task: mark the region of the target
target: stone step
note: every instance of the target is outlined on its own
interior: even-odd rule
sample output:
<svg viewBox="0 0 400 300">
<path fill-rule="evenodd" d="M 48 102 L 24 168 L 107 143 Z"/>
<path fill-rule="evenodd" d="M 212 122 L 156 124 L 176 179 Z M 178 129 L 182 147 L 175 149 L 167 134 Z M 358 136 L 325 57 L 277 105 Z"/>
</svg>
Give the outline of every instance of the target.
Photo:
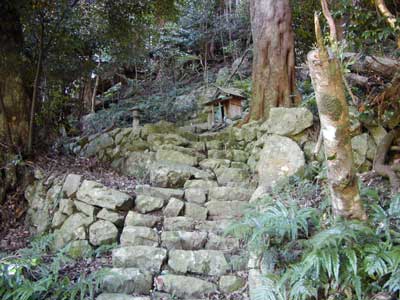
<svg viewBox="0 0 400 300">
<path fill-rule="evenodd" d="M 169 251 L 168 268 L 173 272 L 177 274 L 182 274 L 191 273 L 200 275 L 219 276 L 223 275 L 227 273 L 229 269 L 229 265 L 226 260 L 223 252 L 214 250 L 199 250 L 195 251 L 185 250 L 173 250 Z"/>
<path fill-rule="evenodd" d="M 150 297 L 144 296 L 134 296 L 125 294 L 117 293 L 103 293 L 96 297 L 96 300 L 151 300 Z"/>
<path fill-rule="evenodd" d="M 220 168 L 215 171 L 217 178 L 218 184 L 222 186 L 236 186 L 245 187 L 249 185 L 250 181 L 250 174 L 248 170 L 241 168 Z"/>
<path fill-rule="evenodd" d="M 117 268 L 137 268 L 141 270 L 148 271 L 154 273 L 159 273 L 164 262 L 167 258 L 167 250 L 160 248 L 153 247 L 147 246 L 126 246 L 112 250 L 112 256 L 113 266 Z"/>
<path fill-rule="evenodd" d="M 224 237 L 213 233 L 209 233 L 207 238 L 207 242 L 205 246 L 205 249 L 210 250 L 220 250 L 226 252 L 232 253 L 238 251 L 240 248 L 240 244 L 239 239 L 234 238 L 230 237 Z"/>
<path fill-rule="evenodd" d="M 183 199 L 184 193 L 185 192 L 181 189 L 163 188 L 158 187 L 154 187 L 147 185 L 137 185 L 135 189 L 136 193 L 164 199 L 164 200 L 168 200 L 173 197 L 174 198 Z"/>
<path fill-rule="evenodd" d="M 195 188 L 200 188 L 206 190 L 204 191 L 208 191 L 208 189 L 214 187 L 218 187 L 218 183 L 214 180 L 193 179 L 192 179 L 189 180 L 184 183 L 184 189 Z"/>
<path fill-rule="evenodd" d="M 228 219 L 220 219 L 222 220 L 214 221 L 210 220 L 197 222 L 194 227 L 196 231 L 202 231 L 211 232 L 216 234 L 221 235 L 225 234 L 226 230 L 228 229 L 232 222 L 232 220 Z"/>
<path fill-rule="evenodd" d="M 165 149 L 158 149 L 156 153 L 156 160 L 159 161 L 165 161 L 175 163 L 180 163 L 185 164 L 191 166 L 197 166 L 200 160 L 200 158 L 194 155 L 182 153 L 182 152 L 170 149 L 169 150 Z"/>
<path fill-rule="evenodd" d="M 240 217 L 244 215 L 244 213 L 248 206 L 248 203 L 243 201 L 210 201 L 205 204 L 205 206 L 208 210 L 208 214 L 210 219 L 212 220 L 227 219 L 235 217 Z"/>
<path fill-rule="evenodd" d="M 194 298 L 199 298 L 210 299 L 209 295 L 217 292 L 218 290 L 216 284 L 194 277 L 188 276 L 176 275 L 169 274 L 159 276 L 155 278 L 156 289 L 161 292 L 165 292 L 172 295 L 176 297 L 187 299 Z"/>
<path fill-rule="evenodd" d="M 248 202 L 250 199 L 254 191 L 251 189 L 242 188 L 238 187 L 213 187 L 215 188 L 210 188 L 208 194 L 208 201 L 244 201 Z"/>
<path fill-rule="evenodd" d="M 133 211 L 129 211 L 125 219 L 125 226 L 136 226 L 151 227 L 149 228 L 154 227 L 159 223 L 161 222 L 161 217 L 145 214 L 141 214 Z"/>
<path fill-rule="evenodd" d="M 152 288 L 153 281 L 153 277 L 151 273 L 147 271 L 140 270 L 136 268 L 112 268 L 102 281 L 101 287 L 103 291 L 110 293 L 118 293 L 131 294 L 136 293 L 138 294 L 149 295 Z"/>
<path fill-rule="evenodd" d="M 163 229 L 165 231 L 192 231 L 195 229 L 196 221 L 194 219 L 182 216 L 180 216 L 176 217 L 164 218 Z"/>
<path fill-rule="evenodd" d="M 159 245 L 159 236 L 156 229 L 152 229 L 147 227 L 135 226 L 125 226 L 120 238 L 120 242 L 121 246 L 151 246 L 155 247 Z"/>
<path fill-rule="evenodd" d="M 164 231 L 161 235 L 161 246 L 168 249 L 185 250 L 199 250 L 204 248 L 206 244 L 208 235 L 206 232 L 196 232 L 174 231 Z"/>
<path fill-rule="evenodd" d="M 149 196 L 147 195 L 141 194 L 136 197 L 135 204 L 135 209 L 139 212 L 143 214 L 155 211 L 160 210 L 164 207 L 166 201 L 164 199 L 156 197 Z"/>
<path fill-rule="evenodd" d="M 193 178 L 198 179 L 213 180 L 215 177 L 213 173 L 196 168 L 186 164 L 166 162 L 164 161 L 159 161 L 151 165 L 150 170 L 150 181 L 154 187 L 155 186 L 165 188 L 178 188 L 183 187 L 186 181 Z"/>
</svg>

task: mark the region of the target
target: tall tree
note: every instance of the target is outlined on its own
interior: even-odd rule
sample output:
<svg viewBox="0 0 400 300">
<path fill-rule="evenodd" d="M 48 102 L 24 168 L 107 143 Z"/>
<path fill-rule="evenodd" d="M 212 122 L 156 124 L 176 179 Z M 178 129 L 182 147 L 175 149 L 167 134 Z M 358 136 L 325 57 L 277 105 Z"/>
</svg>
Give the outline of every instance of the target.
<svg viewBox="0 0 400 300">
<path fill-rule="evenodd" d="M 25 148 L 28 135 L 29 121 L 28 111 L 29 101 L 25 89 L 25 85 L 21 70 L 22 64 L 23 34 L 18 7 L 19 1 L 5 0 L 0 2 L 0 103 L 0 138 L 13 145 L 18 147 L 21 152 Z"/>
<path fill-rule="evenodd" d="M 289 0 L 251 0 L 250 4 L 251 24 L 254 48 L 253 71 L 253 91 L 250 114 L 250 120 L 263 120 L 268 118 L 270 108 L 280 106 L 289 107 L 295 105 L 299 96 L 296 96 L 295 77 L 294 38 L 292 27 L 292 14 Z"/>
</svg>

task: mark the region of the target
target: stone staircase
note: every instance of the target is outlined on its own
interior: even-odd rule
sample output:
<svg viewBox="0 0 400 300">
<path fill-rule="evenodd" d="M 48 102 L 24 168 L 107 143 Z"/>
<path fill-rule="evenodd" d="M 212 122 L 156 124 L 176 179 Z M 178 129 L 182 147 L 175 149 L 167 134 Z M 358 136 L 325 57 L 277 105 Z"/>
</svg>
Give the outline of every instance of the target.
<svg viewBox="0 0 400 300">
<path fill-rule="evenodd" d="M 252 190 L 239 187 L 219 186 L 213 174 L 206 169 L 196 169 L 199 179 L 189 179 L 179 188 L 164 188 L 145 185 L 136 186 L 135 208 L 127 214 L 120 239 L 120 247 L 114 250 L 112 254 L 113 267 L 104 280 L 103 293 L 98 296 L 97 300 L 182 299 L 227 299 L 229 294 L 234 293 L 240 295 L 234 299 L 247 299 L 246 282 L 246 273 L 247 261 L 239 240 L 224 234 L 231 221 L 242 214 L 252 194 Z M 171 169 L 165 170 L 165 164 L 160 167 L 160 173 L 170 173 Z M 189 164 L 181 167 L 188 168 Z"/>
<path fill-rule="evenodd" d="M 225 158 L 222 150 L 210 149 L 212 158 L 190 145 L 177 146 L 164 143 L 156 153 L 156 162 L 151 171 L 150 176 L 151 185 L 137 185 L 134 208 L 127 213 L 121 235 L 119 247 L 112 252 L 112 261 L 113 265 L 102 286 L 103 293 L 98 296 L 96 300 L 134 300 L 155 299 L 159 300 L 180 299 L 231 299 L 233 294 L 235 299 L 247 299 L 247 255 L 238 239 L 224 235 L 232 221 L 243 215 L 254 190 L 248 187 L 249 179 L 249 171 L 239 154 L 232 161 Z M 222 149 L 220 144 L 207 143 L 213 148 Z"/>
</svg>

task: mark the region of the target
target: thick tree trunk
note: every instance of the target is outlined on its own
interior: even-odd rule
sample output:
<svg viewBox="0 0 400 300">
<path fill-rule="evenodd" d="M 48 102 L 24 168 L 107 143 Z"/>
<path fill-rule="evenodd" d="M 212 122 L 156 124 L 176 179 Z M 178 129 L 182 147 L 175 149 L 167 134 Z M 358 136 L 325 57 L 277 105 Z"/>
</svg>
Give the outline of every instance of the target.
<svg viewBox="0 0 400 300">
<path fill-rule="evenodd" d="M 308 62 L 312 81 L 315 91 L 320 118 L 328 170 L 328 183 L 331 191 L 333 211 L 335 215 L 350 219 L 365 219 L 366 217 L 359 194 L 358 184 L 353 164 L 352 150 L 349 129 L 349 114 L 347 102 L 345 96 L 341 70 L 339 62 L 335 56 L 324 49 L 321 36 L 318 50 L 314 50 L 308 54 Z M 318 25 L 317 32 L 320 33 Z"/>
<path fill-rule="evenodd" d="M 21 151 L 25 149 L 28 138 L 29 119 L 28 106 L 28 98 L 26 94 L 22 77 L 21 66 L 22 45 L 23 41 L 22 28 L 15 2 L 10 0 L 0 1 L 0 82 L 2 82 L 2 86 L 0 91 L 2 100 L 2 108 L 0 112 L 0 139 L 5 138 L 11 132 L 13 144 Z M 6 140 L 10 141 L 10 136 Z"/>
<path fill-rule="evenodd" d="M 254 46 L 253 73 L 253 91 L 250 114 L 250 120 L 264 120 L 268 118 L 270 108 L 281 106 L 289 107 L 294 105 L 298 101 L 299 97 L 296 91 L 295 82 L 294 36 L 291 25 L 292 21 L 291 9 L 289 0 L 251 0 L 250 8 L 252 33 Z"/>
</svg>

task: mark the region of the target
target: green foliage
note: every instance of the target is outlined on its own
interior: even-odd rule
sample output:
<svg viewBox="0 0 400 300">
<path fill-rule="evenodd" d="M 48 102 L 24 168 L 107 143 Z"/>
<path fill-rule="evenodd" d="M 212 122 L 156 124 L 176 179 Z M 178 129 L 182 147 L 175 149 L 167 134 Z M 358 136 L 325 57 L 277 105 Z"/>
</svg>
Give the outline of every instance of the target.
<svg viewBox="0 0 400 300">
<path fill-rule="evenodd" d="M 294 181 L 289 187 L 289 185 L 276 189 L 270 194 L 257 201 L 240 222 L 232 225 L 229 232 L 244 239 L 251 248 L 261 247 L 262 249 L 266 249 L 270 247 L 293 242 L 308 237 L 310 233 L 310 228 L 319 228 L 319 221 L 317 217 L 317 209 L 310 207 L 307 204 L 314 196 L 318 191 L 313 183 L 306 181 Z M 301 202 L 303 207 L 298 206 Z"/>
<path fill-rule="evenodd" d="M 51 255 L 49 250 L 54 238 L 50 235 L 37 238 L 32 241 L 30 247 L 18 251 L 15 255 L 7 256 L 0 256 L 0 298 L 6 300 L 29 300 L 50 299 L 59 300 L 94 299 L 95 293 L 104 277 L 108 273 L 105 271 L 99 271 L 86 274 L 82 274 L 77 278 L 71 278 L 62 271 L 63 267 L 68 263 L 71 263 L 71 259 L 66 256 L 63 250 Z"/>
<path fill-rule="evenodd" d="M 370 189 L 362 189 L 370 218 L 368 222 L 351 221 L 329 218 L 322 201 L 318 209 L 298 206 L 300 198 L 293 198 L 289 201 L 280 201 L 281 193 L 272 195 L 256 203 L 241 222 L 234 227 L 234 232 L 246 240 L 249 246 L 257 253 L 274 259 L 275 272 L 265 278 L 266 287 L 256 292 L 258 299 L 278 300 L 283 299 L 297 300 L 316 299 L 369 299 L 381 291 L 397 296 L 400 291 L 400 195 L 395 196 L 388 202 L 382 203 L 377 192 Z"/>
</svg>

